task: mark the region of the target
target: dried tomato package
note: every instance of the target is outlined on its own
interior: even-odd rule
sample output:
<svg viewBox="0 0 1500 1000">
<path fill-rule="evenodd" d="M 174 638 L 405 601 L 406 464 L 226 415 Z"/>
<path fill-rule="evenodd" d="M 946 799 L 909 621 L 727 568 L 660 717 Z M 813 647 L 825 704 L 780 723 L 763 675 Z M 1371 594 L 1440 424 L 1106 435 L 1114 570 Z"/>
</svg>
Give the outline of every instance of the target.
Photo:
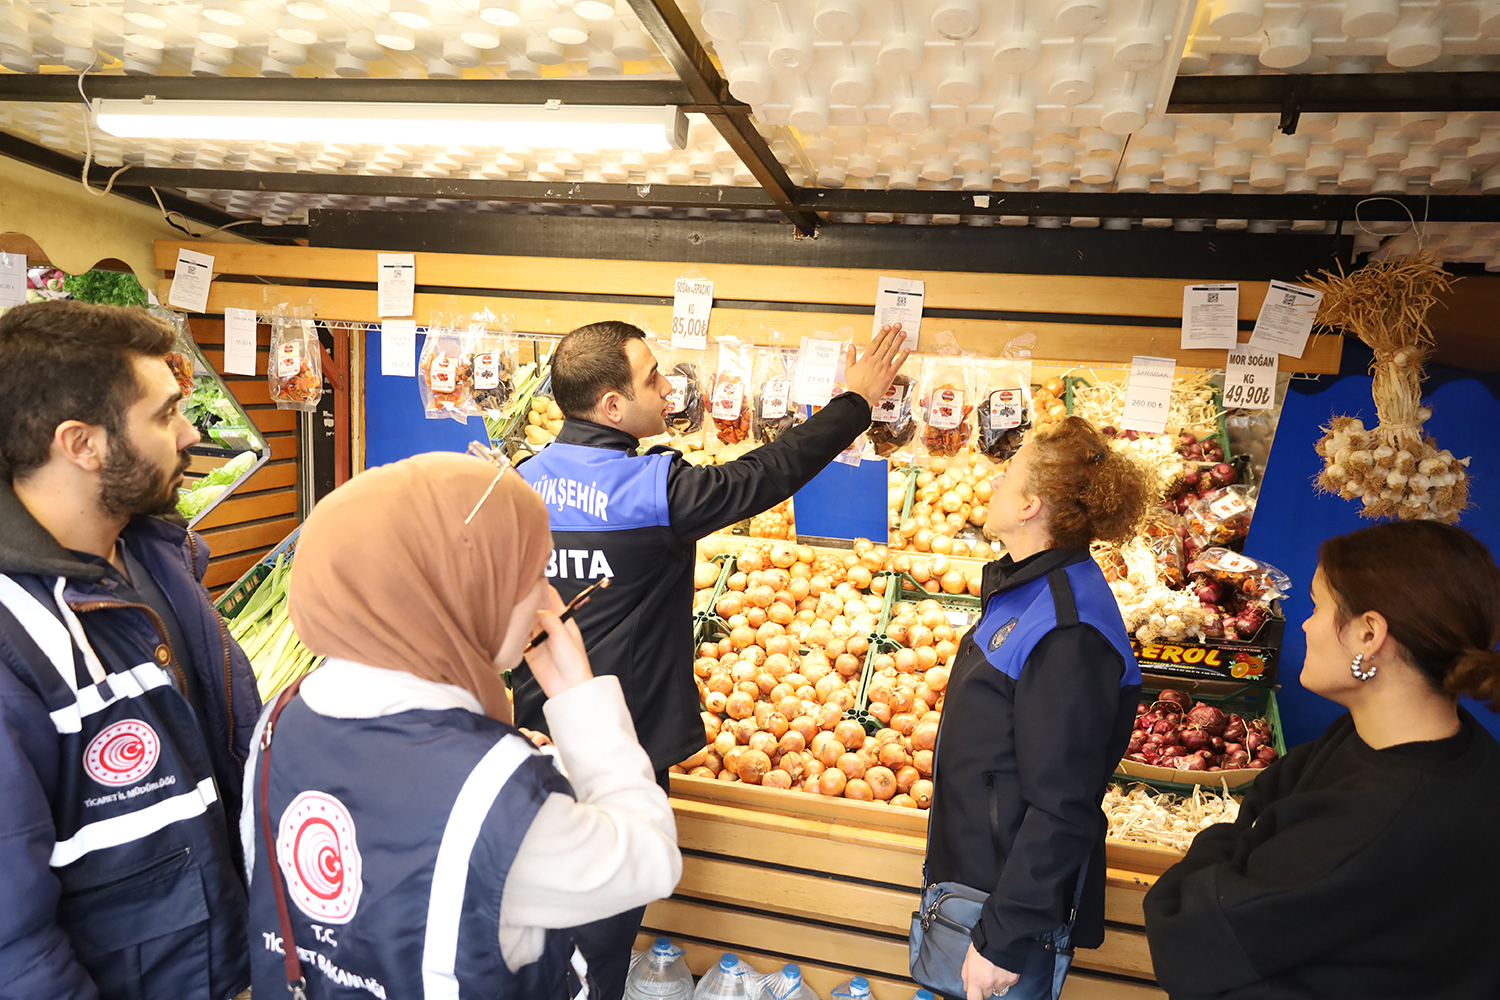
<svg viewBox="0 0 1500 1000">
<path fill-rule="evenodd" d="M 756 347 L 750 349 L 752 365 L 751 430 L 756 445 L 770 443 L 801 421 L 799 410 L 791 398 L 793 373 L 796 357 L 796 351 L 778 347 Z"/>
<path fill-rule="evenodd" d="M 912 356 L 898 373 L 882 399 L 872 409 L 872 423 L 866 435 L 878 457 L 910 461 L 917 429 L 916 405 L 922 360 L 919 356 Z"/>
<path fill-rule="evenodd" d="M 166 361 L 184 396 L 191 395 L 195 387 L 194 377 L 196 372 L 194 344 L 186 316 L 180 313 L 158 306 L 147 307 L 149 313 L 172 328 L 175 334 L 173 347 L 166 355 Z"/>
<path fill-rule="evenodd" d="M 1028 358 L 975 359 L 972 363 L 980 384 L 976 404 L 976 449 L 998 462 L 1006 461 L 1021 448 L 1034 424 L 1031 390 L 1031 363 Z"/>
<path fill-rule="evenodd" d="M 920 435 L 917 453 L 947 459 L 969 446 L 974 436 L 973 414 L 978 394 L 971 363 L 959 356 L 926 355 L 923 362 L 919 413 Z"/>
<path fill-rule="evenodd" d="M 1231 586 L 1246 600 L 1268 604 L 1274 599 L 1282 598 L 1291 592 L 1291 579 L 1282 571 L 1269 564 L 1224 548 L 1213 547 L 1204 550 L 1189 564 L 1188 569 L 1196 577 L 1200 577 Z"/>
<path fill-rule="evenodd" d="M 1199 549 L 1215 546 L 1230 547 L 1241 545 L 1248 532 L 1255 508 L 1255 491 L 1251 486 L 1235 485 L 1211 491 L 1187 508 L 1186 517 L 1189 530 L 1188 555 L 1193 557 Z"/>
<path fill-rule="evenodd" d="M 674 439 L 689 438 L 702 428 L 706 403 L 706 350 L 686 348 L 674 348 L 664 342 L 656 342 L 651 345 L 658 362 L 658 369 L 667 379 L 672 388 L 667 401 L 666 421 L 668 432 Z"/>
<path fill-rule="evenodd" d="M 270 396 L 278 408 L 311 412 L 316 410 L 322 394 L 321 351 L 315 323 L 310 319 L 275 314 L 270 320 L 272 328 L 268 372 Z"/>
<path fill-rule="evenodd" d="M 472 404 L 477 413 L 494 421 L 510 404 L 514 396 L 514 379 L 517 366 L 517 347 L 508 330 L 500 327 L 493 314 L 475 313 L 469 324 L 466 348 L 468 352 L 467 360 L 471 374 Z"/>
<path fill-rule="evenodd" d="M 455 328 L 451 317 L 436 313 L 431 317 L 418 367 L 418 388 L 426 417 L 430 419 L 450 418 L 465 424 L 473 409 L 472 386 L 472 371 L 463 338 Z"/>
<path fill-rule="evenodd" d="M 738 445 L 750 439 L 752 418 L 750 403 L 750 392 L 752 368 L 749 350 L 746 346 L 726 338 L 720 342 L 718 364 L 710 391 L 710 412 L 718 441 L 724 445 Z"/>
</svg>

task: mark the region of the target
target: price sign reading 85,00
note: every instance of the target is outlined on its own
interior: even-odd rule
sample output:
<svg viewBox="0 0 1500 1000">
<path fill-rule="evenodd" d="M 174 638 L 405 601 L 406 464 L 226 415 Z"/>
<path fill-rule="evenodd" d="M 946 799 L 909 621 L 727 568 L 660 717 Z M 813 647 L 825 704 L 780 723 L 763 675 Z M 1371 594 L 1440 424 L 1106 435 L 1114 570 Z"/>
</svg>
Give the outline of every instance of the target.
<svg viewBox="0 0 1500 1000">
<path fill-rule="evenodd" d="M 707 280 L 681 278 L 676 280 L 673 308 L 671 343 L 674 348 L 704 349 L 712 305 L 713 283 Z"/>
</svg>

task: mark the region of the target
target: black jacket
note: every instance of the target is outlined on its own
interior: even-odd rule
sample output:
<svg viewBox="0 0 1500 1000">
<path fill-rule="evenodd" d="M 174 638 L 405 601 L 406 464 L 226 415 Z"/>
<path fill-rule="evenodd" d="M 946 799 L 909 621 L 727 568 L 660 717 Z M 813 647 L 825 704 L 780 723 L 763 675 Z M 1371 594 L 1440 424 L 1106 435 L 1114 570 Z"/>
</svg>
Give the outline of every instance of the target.
<svg viewBox="0 0 1500 1000">
<path fill-rule="evenodd" d="M 1386 1000 L 1479 1000 L 1500 995 L 1500 744 L 1461 708 L 1462 732 L 1449 739 L 1374 750 L 1359 737 L 1349 714 L 1334 722 L 1318 741 L 1298 747 L 1259 776 L 1245 797 L 1236 823 L 1215 825 L 1198 834 L 1184 860 L 1164 873 L 1144 900 L 1146 925 L 1156 976 L 1174 1000 Z"/>
<path fill-rule="evenodd" d="M 844 393 L 802 424 L 737 460 L 720 466 L 693 466 L 664 446 L 627 461 L 642 473 L 599 501 L 598 461 L 587 467 L 578 460 L 582 449 L 604 449 L 632 456 L 640 441 L 626 433 L 579 419 L 567 419 L 556 442 L 574 449 L 550 447 L 520 466 L 520 471 L 549 501 L 555 553 L 547 574 L 565 601 L 603 574 L 612 576 L 610 588 L 595 593 L 576 617 L 595 673 L 618 675 L 641 743 L 659 772 L 688 757 L 705 744 L 692 670 L 692 603 L 696 540 L 775 505 L 805 485 L 869 426 L 870 406 L 857 393 Z M 516 725 L 545 732 L 542 691 L 524 665 L 513 674 Z M 629 480 L 630 473 L 611 469 L 615 478 Z"/>
<path fill-rule="evenodd" d="M 929 882 L 953 881 L 991 892 L 973 934 L 975 947 L 990 963 L 1019 971 L 1037 935 L 1048 934 L 1065 922 L 1083 859 L 1091 858 L 1073 938 L 1075 947 L 1097 947 L 1103 942 L 1104 818 L 1099 806 L 1109 777 L 1128 743 L 1140 689 L 1140 676 L 1107 584 L 1085 550 L 1046 550 L 1013 564 L 1008 556 L 985 567 L 985 617 L 962 641 L 948 685 L 938 743 L 927 855 Z M 1076 597 L 1077 617 L 1054 612 L 1053 574 L 1060 569 Z M 1033 641 L 1029 655 L 1015 662 L 1027 645 L 1014 648 L 1011 661 L 996 662 L 1008 643 Z M 1009 605 L 1027 599 L 1038 608 L 1030 615 Z"/>
</svg>

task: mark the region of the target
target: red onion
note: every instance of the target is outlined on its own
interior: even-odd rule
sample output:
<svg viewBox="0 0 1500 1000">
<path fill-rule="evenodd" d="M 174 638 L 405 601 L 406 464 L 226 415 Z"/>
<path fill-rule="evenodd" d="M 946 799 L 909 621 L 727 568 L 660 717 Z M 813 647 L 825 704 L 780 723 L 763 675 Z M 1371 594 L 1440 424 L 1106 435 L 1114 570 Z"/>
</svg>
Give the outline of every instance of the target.
<svg viewBox="0 0 1500 1000">
<path fill-rule="evenodd" d="M 1137 704 L 1137 717 L 1144 715 L 1151 710 L 1151 706 L 1146 702 L 1142 701 Z"/>
<path fill-rule="evenodd" d="M 1143 753 L 1135 752 L 1127 755 L 1126 759 L 1136 763 L 1147 764 L 1151 764 Z"/>
<path fill-rule="evenodd" d="M 1200 727 L 1211 735 L 1223 735 L 1229 719 L 1222 710 L 1200 701 L 1187 713 L 1186 722 Z"/>
<path fill-rule="evenodd" d="M 1246 734 L 1244 745 L 1244 749 L 1251 754 L 1255 754 L 1264 743 L 1264 739 L 1258 731 L 1252 731 Z"/>
<path fill-rule="evenodd" d="M 1247 752 L 1245 746 L 1240 743 L 1225 741 L 1223 753 L 1227 754 L 1239 752 Z"/>
<path fill-rule="evenodd" d="M 1267 745 L 1260 747 L 1255 754 L 1255 759 L 1262 761 L 1268 764 L 1276 760 L 1279 756 L 1274 747 Z"/>
<path fill-rule="evenodd" d="M 1143 746 L 1157 748 L 1159 753 L 1160 748 L 1178 745 L 1179 740 L 1175 730 L 1163 733 L 1153 733 L 1147 740 Z"/>
<path fill-rule="evenodd" d="M 1224 766 L 1228 768 L 1242 768 L 1246 766 L 1250 759 L 1249 755 L 1243 750 L 1227 751 L 1223 756 Z"/>
<path fill-rule="evenodd" d="M 1222 737 L 1214 736 L 1210 738 L 1210 749 L 1217 754 L 1222 754 L 1226 752 L 1227 746 L 1225 741 Z"/>
<path fill-rule="evenodd" d="M 1239 714 L 1232 714 L 1222 734 L 1226 742 L 1243 743 L 1247 733 L 1246 721 Z"/>
<path fill-rule="evenodd" d="M 1232 484 L 1237 478 L 1236 470 L 1230 465 L 1221 462 L 1212 469 L 1211 474 L 1212 478 L 1218 485 L 1225 486 Z"/>
<path fill-rule="evenodd" d="M 1172 745 L 1164 747 L 1160 755 L 1164 758 L 1171 758 L 1187 756 L 1197 756 L 1195 755 L 1190 755 L 1188 749 L 1179 745 Z"/>
<path fill-rule="evenodd" d="M 1176 689 L 1163 689 L 1157 696 L 1156 705 L 1176 704 L 1178 713 L 1184 711 L 1191 703 L 1186 695 Z"/>
<path fill-rule="evenodd" d="M 1199 751 L 1207 748 L 1211 736 L 1203 729 L 1194 725 L 1190 725 L 1183 728 L 1179 734 L 1179 739 L 1182 746 L 1194 751 Z"/>
<path fill-rule="evenodd" d="M 1201 472 L 1197 469 L 1190 469 L 1183 474 L 1182 479 L 1183 485 L 1195 490 L 1201 479 Z"/>
<path fill-rule="evenodd" d="M 1174 733 L 1178 727 L 1178 724 L 1168 719 L 1164 718 L 1154 724 L 1152 731 L 1158 734 Z"/>
<path fill-rule="evenodd" d="M 1268 766 L 1268 763 L 1259 759 L 1253 759 L 1247 764 L 1248 769 L 1263 769 Z"/>
<path fill-rule="evenodd" d="M 1185 757 L 1180 757 L 1173 762 L 1178 769 L 1186 771 L 1206 771 L 1208 768 L 1208 763 L 1200 756 L 1194 755 L 1190 755 Z"/>
<path fill-rule="evenodd" d="M 1220 603 L 1222 596 L 1220 588 L 1215 582 L 1205 581 L 1198 585 L 1195 591 L 1195 595 L 1199 602 L 1206 606 L 1214 606 Z"/>
</svg>

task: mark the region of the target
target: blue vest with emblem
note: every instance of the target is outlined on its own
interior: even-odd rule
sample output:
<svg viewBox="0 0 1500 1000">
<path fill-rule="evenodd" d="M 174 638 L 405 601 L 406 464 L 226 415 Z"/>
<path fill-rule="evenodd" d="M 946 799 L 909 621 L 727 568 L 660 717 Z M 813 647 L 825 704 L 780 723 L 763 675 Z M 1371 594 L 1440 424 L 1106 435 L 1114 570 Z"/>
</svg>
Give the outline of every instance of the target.
<svg viewBox="0 0 1500 1000">
<path fill-rule="evenodd" d="M 1018 678 L 1037 643 L 1048 633 L 1058 627 L 1058 604 L 1071 600 L 1079 622 L 1091 625 L 1105 637 L 1120 655 L 1126 666 L 1119 687 L 1141 684 L 1142 676 L 1120 616 L 1118 605 L 1100 569 L 1092 559 L 1085 559 L 1010 590 L 992 595 L 974 632 L 974 641 L 990 663 L 1013 680 Z M 1053 578 L 1061 575 L 1067 586 L 1053 583 Z"/>
<path fill-rule="evenodd" d="M 208 862 L 229 857 L 230 835 L 198 719 L 161 664 L 150 659 L 149 645 L 118 644 L 107 667 L 85 633 L 77 611 L 111 605 L 78 599 L 68 581 L 54 580 L 49 594 L 39 578 L 0 576 L 0 603 L 24 630 L 29 662 L 51 666 L 22 679 L 38 694 L 56 730 L 62 767 L 53 810 L 55 841 L 48 864 L 63 889 L 57 907 L 57 924 L 67 933 L 78 958 L 105 997 L 158 995 L 207 1000 L 237 989 L 243 975 L 242 942 L 244 891 L 229 865 Z M 135 666 L 118 669 L 119 657 L 135 653 Z"/>
<path fill-rule="evenodd" d="M 669 525 L 666 488 L 671 455 L 664 453 L 632 456 L 620 451 L 554 442 L 533 458 L 518 466 L 518 471 L 544 500 L 553 532 L 597 532 Z"/>
<path fill-rule="evenodd" d="M 376 719 L 337 719 L 317 715 L 298 696 L 289 703 L 277 723 L 271 750 L 269 817 L 309 998 L 376 998 L 380 1000 L 563 999 L 571 942 L 567 931 L 548 931 L 543 957 L 512 974 L 503 960 L 498 939 L 501 899 L 510 867 L 540 805 L 553 792 L 572 795 L 567 779 L 512 726 L 463 710 L 416 710 Z M 286 995 L 282 941 L 257 803 L 250 902 L 251 967 L 255 996 Z"/>
</svg>

